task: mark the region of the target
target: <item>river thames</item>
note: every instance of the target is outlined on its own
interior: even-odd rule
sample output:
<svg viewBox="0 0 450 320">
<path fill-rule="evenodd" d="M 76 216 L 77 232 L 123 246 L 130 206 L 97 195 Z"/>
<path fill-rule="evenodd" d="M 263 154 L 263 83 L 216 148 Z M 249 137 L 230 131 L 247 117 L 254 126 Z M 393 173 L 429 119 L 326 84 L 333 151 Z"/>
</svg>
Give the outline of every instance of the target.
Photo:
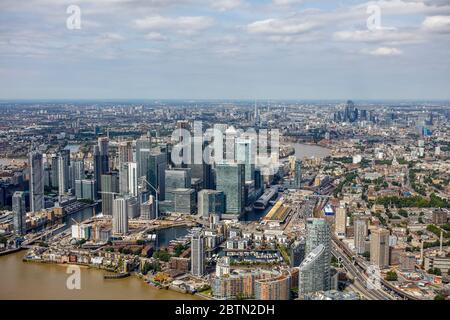
<svg viewBox="0 0 450 320">
<path fill-rule="evenodd" d="M 86 267 L 81 267 L 81 288 L 72 290 L 67 289 L 66 283 L 70 274 L 66 274 L 68 266 L 64 265 L 49 264 L 28 262 L 23 262 L 22 259 L 27 251 L 22 251 L 15 253 L 0 257 L 0 300 L 21 299 L 42 299 L 59 300 L 92 299 L 98 300 L 103 299 L 116 300 L 120 299 L 135 300 L 147 300 L 166 299 L 170 300 L 191 299 L 201 299 L 194 295 L 184 294 L 169 290 L 155 288 L 145 283 L 142 279 L 132 276 L 122 279 L 107 280 L 103 279 L 103 271 Z"/>
</svg>

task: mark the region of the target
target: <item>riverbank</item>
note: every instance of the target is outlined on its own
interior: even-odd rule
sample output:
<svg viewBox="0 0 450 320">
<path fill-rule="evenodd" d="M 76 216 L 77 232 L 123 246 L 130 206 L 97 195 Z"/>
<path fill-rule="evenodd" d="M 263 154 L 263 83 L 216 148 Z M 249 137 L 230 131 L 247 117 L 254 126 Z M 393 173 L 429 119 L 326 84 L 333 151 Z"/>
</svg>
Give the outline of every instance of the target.
<svg viewBox="0 0 450 320">
<path fill-rule="evenodd" d="M 30 300 L 59 300 L 63 299 L 74 300 L 86 299 L 95 300 L 105 299 L 112 300 L 173 300 L 200 299 L 198 295 L 185 294 L 170 290 L 162 290 L 152 287 L 136 276 L 131 276 L 126 278 L 110 280 L 105 280 L 103 276 L 105 272 L 100 269 L 81 267 L 81 290 L 71 290 L 67 289 L 66 283 L 71 273 L 67 273 L 67 267 L 70 265 L 63 265 L 43 263 L 27 263 L 23 262 L 24 252 L 17 252 L 0 257 L 0 281 L 2 290 L 0 290 L 0 299 L 5 300 L 17 299 Z"/>
</svg>

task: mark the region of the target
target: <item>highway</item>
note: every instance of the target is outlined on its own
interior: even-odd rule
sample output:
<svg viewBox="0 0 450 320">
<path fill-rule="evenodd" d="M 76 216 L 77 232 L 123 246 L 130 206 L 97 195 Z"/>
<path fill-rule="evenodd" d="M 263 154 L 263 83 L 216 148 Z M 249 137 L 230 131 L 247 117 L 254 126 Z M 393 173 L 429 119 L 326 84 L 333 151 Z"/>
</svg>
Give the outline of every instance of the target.
<svg viewBox="0 0 450 320">
<path fill-rule="evenodd" d="M 386 292 L 381 289 L 367 289 L 368 278 L 364 271 L 359 268 L 355 266 L 353 262 L 335 242 L 333 239 L 332 244 L 332 254 L 341 261 L 344 267 L 353 279 L 355 288 L 364 295 L 367 299 L 372 300 L 393 300 L 394 298 Z"/>
</svg>

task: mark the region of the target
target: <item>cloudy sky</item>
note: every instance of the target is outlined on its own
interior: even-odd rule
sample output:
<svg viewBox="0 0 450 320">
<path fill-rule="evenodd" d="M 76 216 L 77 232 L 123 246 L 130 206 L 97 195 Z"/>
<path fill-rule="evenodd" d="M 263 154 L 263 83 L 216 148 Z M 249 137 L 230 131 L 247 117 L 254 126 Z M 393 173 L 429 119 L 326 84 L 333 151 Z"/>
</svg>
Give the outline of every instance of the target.
<svg viewBox="0 0 450 320">
<path fill-rule="evenodd" d="M 450 99 L 450 0 L 386 0 L 369 2 L 356 0 L 48 0 L 0 0 L 0 99 L 65 99 L 93 99 L 139 98 L 154 99 L 174 98 L 279 99 Z M 77 5 L 81 13 L 81 29 L 73 29 L 77 20 L 67 10 L 70 5 Z"/>
</svg>

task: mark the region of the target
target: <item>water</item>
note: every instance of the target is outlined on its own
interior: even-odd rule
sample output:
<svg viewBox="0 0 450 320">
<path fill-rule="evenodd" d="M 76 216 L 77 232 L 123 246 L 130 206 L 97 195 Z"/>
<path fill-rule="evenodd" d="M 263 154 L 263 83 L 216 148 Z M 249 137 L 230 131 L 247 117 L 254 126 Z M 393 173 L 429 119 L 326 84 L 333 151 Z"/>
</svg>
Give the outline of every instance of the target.
<svg viewBox="0 0 450 320">
<path fill-rule="evenodd" d="M 292 146 L 294 147 L 295 151 L 295 156 L 299 159 L 315 157 L 318 158 L 318 157 L 323 158 L 329 155 L 330 155 L 331 151 L 330 149 L 323 147 L 315 145 L 310 145 L 297 143 L 293 143 Z"/>
<path fill-rule="evenodd" d="M 122 279 L 107 280 L 103 279 L 104 272 L 100 270 L 81 267 L 81 290 L 71 290 L 67 289 L 66 284 L 67 278 L 71 275 L 66 273 L 68 267 L 63 265 L 23 262 L 24 251 L 0 257 L 0 300 L 19 299 L 50 299 L 54 300 L 63 299 L 110 299 L 115 300 L 120 299 L 159 300 L 200 299 L 196 296 L 175 292 L 170 290 L 158 289 L 147 284 L 142 280 L 133 276 Z"/>
<path fill-rule="evenodd" d="M 172 228 L 164 229 L 157 231 L 157 241 L 156 246 L 158 249 L 162 247 L 166 247 L 168 246 L 170 241 L 180 237 L 182 237 L 188 234 L 189 230 L 188 228 L 184 227 L 174 227 Z"/>
</svg>

